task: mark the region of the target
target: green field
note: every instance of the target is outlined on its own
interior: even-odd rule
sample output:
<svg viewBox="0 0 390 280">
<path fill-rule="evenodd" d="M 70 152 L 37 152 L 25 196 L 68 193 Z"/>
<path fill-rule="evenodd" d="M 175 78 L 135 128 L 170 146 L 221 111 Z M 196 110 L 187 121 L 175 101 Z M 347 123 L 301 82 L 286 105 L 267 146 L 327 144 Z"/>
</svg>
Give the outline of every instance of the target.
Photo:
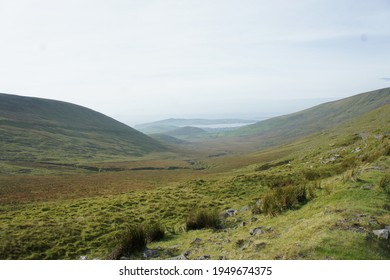
<svg viewBox="0 0 390 280">
<path fill-rule="evenodd" d="M 243 137 L 229 136 L 193 143 L 176 143 L 164 137 L 160 142 L 118 125 L 117 138 L 110 139 L 109 123 L 101 130 L 99 124 L 78 124 L 78 133 L 70 120 L 61 131 L 51 131 L 46 118 L 38 128 L 43 115 L 22 127 L 18 124 L 10 124 L 12 117 L 9 113 L 0 115 L 1 156 L 0 169 L 0 259 L 78 259 L 82 256 L 101 259 L 303 259 L 390 259 L 390 240 L 378 237 L 372 232 L 390 225 L 390 95 L 388 89 L 350 99 L 335 113 L 340 103 L 328 104 L 294 116 L 314 121 L 311 128 L 306 127 L 307 120 L 286 131 L 286 141 L 281 141 L 280 134 L 285 128 L 274 127 L 275 134 L 264 137 L 249 135 Z M 66 113 L 60 111 L 57 120 L 51 111 L 47 114 L 58 121 L 52 127 L 57 127 Z M 231 216 L 225 213 L 232 208 Z M 314 115 L 320 116 L 315 123 Z M 46 142 L 40 146 L 41 138 Z"/>
</svg>

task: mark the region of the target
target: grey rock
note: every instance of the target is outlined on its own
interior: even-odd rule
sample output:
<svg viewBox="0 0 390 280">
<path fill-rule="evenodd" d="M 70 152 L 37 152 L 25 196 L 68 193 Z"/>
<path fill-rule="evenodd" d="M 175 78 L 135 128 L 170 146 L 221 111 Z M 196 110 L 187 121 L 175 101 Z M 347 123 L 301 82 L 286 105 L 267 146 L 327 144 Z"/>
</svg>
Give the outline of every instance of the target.
<svg viewBox="0 0 390 280">
<path fill-rule="evenodd" d="M 368 223 L 369 225 L 375 227 L 375 226 L 379 226 L 380 225 L 378 221 L 374 218 L 373 218 L 369 220 Z"/>
<path fill-rule="evenodd" d="M 370 190 L 374 187 L 373 186 L 372 184 L 365 184 L 367 185 L 363 185 L 362 188 L 364 190 Z"/>
<path fill-rule="evenodd" d="M 249 210 L 249 206 L 245 206 L 241 208 L 240 211 L 240 212 L 244 212 Z"/>
<path fill-rule="evenodd" d="M 210 255 L 206 254 L 206 255 L 201 256 L 196 259 L 198 260 L 206 260 L 210 259 Z"/>
<path fill-rule="evenodd" d="M 256 250 L 259 250 L 267 246 L 267 243 L 263 242 L 256 244 L 255 245 Z"/>
<path fill-rule="evenodd" d="M 88 256 L 84 255 L 86 256 L 80 256 L 80 260 L 88 260 Z"/>
<path fill-rule="evenodd" d="M 191 252 L 190 251 L 186 251 L 184 252 L 180 255 L 175 257 L 169 258 L 169 260 L 188 260 L 188 256 L 189 256 Z"/>
<path fill-rule="evenodd" d="M 248 224 L 244 221 L 240 223 L 241 228 L 242 227 L 244 227 Z"/>
<path fill-rule="evenodd" d="M 373 233 L 378 237 L 384 239 L 388 239 L 390 230 L 388 229 L 381 229 L 377 230 L 373 230 Z"/>
<path fill-rule="evenodd" d="M 197 237 L 191 242 L 191 244 L 198 243 L 202 242 L 202 239 Z"/>
<path fill-rule="evenodd" d="M 188 260 L 188 258 L 187 257 L 183 255 L 178 255 L 180 256 L 173 257 L 168 259 L 171 260 Z"/>
<path fill-rule="evenodd" d="M 267 228 L 266 226 L 265 230 L 268 232 L 272 232 L 274 229 L 273 228 L 268 226 Z"/>
<path fill-rule="evenodd" d="M 143 253 L 144 258 L 148 259 L 153 258 L 159 257 L 160 255 L 159 251 L 157 250 L 150 249 L 146 249 Z"/>
<path fill-rule="evenodd" d="M 190 255 L 191 251 L 185 251 L 184 253 L 183 251 L 183 256 L 188 257 Z"/>
<path fill-rule="evenodd" d="M 225 210 L 224 215 L 225 219 L 227 217 L 229 217 L 233 216 L 237 214 L 237 210 L 233 209 L 228 209 L 226 210 Z"/>
<path fill-rule="evenodd" d="M 251 229 L 249 233 L 254 236 L 258 234 L 262 234 L 265 232 L 259 227 L 257 228 Z"/>
<path fill-rule="evenodd" d="M 350 231 L 351 230 L 355 232 L 363 234 L 367 232 L 366 231 L 363 227 L 358 224 L 354 224 L 350 227 Z"/>
</svg>

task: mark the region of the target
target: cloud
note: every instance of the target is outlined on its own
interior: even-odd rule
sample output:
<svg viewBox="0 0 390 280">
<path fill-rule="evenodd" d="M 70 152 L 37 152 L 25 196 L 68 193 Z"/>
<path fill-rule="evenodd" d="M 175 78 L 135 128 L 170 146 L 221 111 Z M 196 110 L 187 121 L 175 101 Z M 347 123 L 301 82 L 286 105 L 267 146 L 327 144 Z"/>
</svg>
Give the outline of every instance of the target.
<svg viewBox="0 0 390 280">
<path fill-rule="evenodd" d="M 384 77 L 379 79 L 386 81 L 390 81 L 390 78 L 388 77 Z"/>
</svg>

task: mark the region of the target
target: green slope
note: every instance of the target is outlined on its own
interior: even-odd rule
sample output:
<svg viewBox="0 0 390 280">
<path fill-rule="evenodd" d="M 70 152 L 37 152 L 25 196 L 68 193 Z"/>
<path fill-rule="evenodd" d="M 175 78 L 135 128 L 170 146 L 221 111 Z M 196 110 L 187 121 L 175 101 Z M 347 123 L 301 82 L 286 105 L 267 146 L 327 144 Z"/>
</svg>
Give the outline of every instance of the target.
<svg viewBox="0 0 390 280">
<path fill-rule="evenodd" d="M 5 94 L 0 94 L 0 160 L 48 160 L 63 161 L 67 159 L 88 159 L 97 157 L 118 156 L 140 156 L 150 152 L 161 151 L 165 149 L 159 142 L 113 119 L 95 111 L 81 106 L 59 101 Z"/>
<path fill-rule="evenodd" d="M 178 138 L 182 140 L 193 140 L 198 139 L 203 137 L 208 134 L 207 133 L 206 131 L 200 128 L 188 126 L 184 127 L 182 127 L 163 133 L 165 134 L 173 137 Z"/>
<path fill-rule="evenodd" d="M 360 94 L 347 98 L 332 102 L 325 103 L 299 112 L 262 121 L 255 124 L 243 127 L 227 133 L 230 136 L 249 137 L 248 136 L 257 138 L 259 142 L 257 147 L 267 147 L 289 142 L 302 136 L 310 134 L 331 127 L 375 109 L 383 105 L 390 103 L 390 88 L 387 88 Z"/>
<path fill-rule="evenodd" d="M 188 230 L 167 240 L 150 244 L 148 248 L 168 251 L 173 245 L 180 244 L 179 252 L 187 252 L 188 259 L 198 259 L 205 255 L 213 259 L 225 258 L 230 259 L 363 259 L 390 259 L 390 240 L 382 239 L 375 236 L 374 231 L 390 226 L 390 103 L 353 118 L 347 122 L 302 138 L 288 144 L 233 159 L 245 162 L 244 158 L 258 158 L 259 162 L 230 172 L 230 177 L 220 178 L 216 180 L 200 180 L 187 187 L 197 194 L 197 207 L 210 212 L 215 209 L 221 212 L 230 208 L 239 210 L 236 214 L 222 220 L 224 229 L 219 231 L 205 228 L 200 230 Z M 290 193 L 304 187 L 306 199 L 301 201 L 297 197 L 292 205 L 286 206 Z M 268 212 L 264 202 L 272 200 L 273 195 L 279 209 L 273 214 Z M 260 233 L 251 235 L 250 231 L 257 228 L 261 229 Z M 276 190 L 282 190 L 283 196 L 279 198 L 275 195 Z M 183 195 L 182 200 L 188 204 L 192 201 Z"/>
</svg>

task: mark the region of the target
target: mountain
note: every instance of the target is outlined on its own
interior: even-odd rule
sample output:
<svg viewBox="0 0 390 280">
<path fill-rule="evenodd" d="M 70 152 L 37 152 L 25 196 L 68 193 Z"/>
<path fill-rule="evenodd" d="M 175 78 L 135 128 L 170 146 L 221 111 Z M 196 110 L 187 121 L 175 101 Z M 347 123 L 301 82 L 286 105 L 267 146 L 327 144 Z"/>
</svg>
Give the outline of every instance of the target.
<svg viewBox="0 0 390 280">
<path fill-rule="evenodd" d="M 251 120 L 237 119 L 187 119 L 176 118 L 172 118 L 149 123 L 139 124 L 134 127 L 144 133 L 149 134 L 164 133 L 178 128 L 187 126 L 204 128 L 210 126 L 210 127 L 217 126 L 222 126 L 220 127 L 235 125 L 240 124 L 242 125 L 254 123 L 255 121 Z"/>
<path fill-rule="evenodd" d="M 283 116 L 273 118 L 227 132 L 225 135 L 241 137 L 246 137 L 252 141 L 256 142 L 258 148 L 273 146 L 291 141 L 300 137 L 334 126 L 358 116 L 364 114 L 382 106 L 390 103 L 390 87 L 378 90 L 364 93 L 332 102 L 325 103 L 299 112 Z"/>
<path fill-rule="evenodd" d="M 103 158 L 121 156 L 140 156 L 152 152 L 164 151 L 165 147 L 157 141 L 122 123 L 102 114 L 87 108 L 73 104 L 54 100 L 5 94 L 0 94 L 0 142 L 1 146 L 0 155 L 0 160 L 26 160 L 31 161 L 40 160 L 54 161 L 72 159 L 89 159 L 98 157 Z"/>
</svg>

